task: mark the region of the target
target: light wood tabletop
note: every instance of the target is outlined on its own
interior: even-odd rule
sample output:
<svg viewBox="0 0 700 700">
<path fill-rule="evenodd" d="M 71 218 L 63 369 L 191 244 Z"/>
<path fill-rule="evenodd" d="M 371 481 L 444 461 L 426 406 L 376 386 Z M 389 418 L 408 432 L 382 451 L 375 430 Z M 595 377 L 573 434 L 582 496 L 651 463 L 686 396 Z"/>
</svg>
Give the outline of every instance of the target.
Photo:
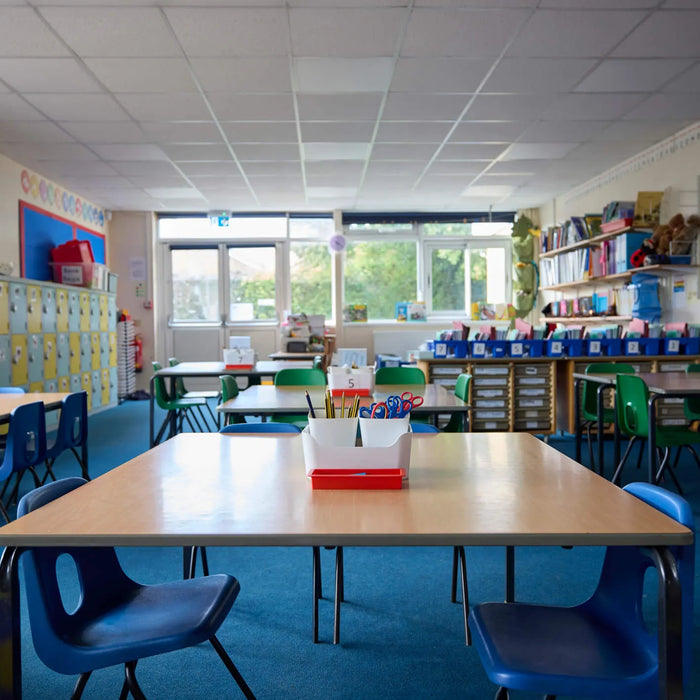
<svg viewBox="0 0 700 700">
<path fill-rule="evenodd" d="M 654 545 L 684 544 L 693 540 L 688 530 L 527 433 L 454 433 L 413 438 L 409 478 L 401 490 L 313 490 L 305 472 L 301 436 L 239 436 L 215 434 L 180 434 L 41 509 L 0 528 L 0 544 L 5 545 L 234 545 L 588 545 L 619 544 Z"/>
<path fill-rule="evenodd" d="M 18 406 L 36 402 L 43 402 L 47 410 L 54 409 L 60 407 L 62 401 L 68 394 L 66 393 L 52 392 L 50 393 L 26 393 L 22 394 L 8 393 L 9 394 L 0 393 L 0 422 L 6 422 L 9 418 L 11 411 Z"/>
<path fill-rule="evenodd" d="M 259 385 L 250 387 L 240 393 L 234 398 L 218 406 L 217 410 L 223 413 L 243 415 L 258 415 L 307 414 L 309 410 L 304 392 L 308 391 L 314 409 L 322 415 L 327 387 L 308 387 Z M 424 398 L 423 404 L 411 410 L 412 415 L 424 416 L 442 413 L 467 412 L 470 408 L 468 404 L 455 396 L 454 392 L 448 391 L 444 386 L 436 384 L 423 385 L 377 385 L 372 396 L 361 397 L 360 406 L 369 406 L 372 402 L 384 400 L 387 396 L 409 391 Z M 341 397 L 333 397 L 336 407 L 340 407 Z M 345 406 L 352 404 L 352 398 L 346 397 Z"/>
</svg>

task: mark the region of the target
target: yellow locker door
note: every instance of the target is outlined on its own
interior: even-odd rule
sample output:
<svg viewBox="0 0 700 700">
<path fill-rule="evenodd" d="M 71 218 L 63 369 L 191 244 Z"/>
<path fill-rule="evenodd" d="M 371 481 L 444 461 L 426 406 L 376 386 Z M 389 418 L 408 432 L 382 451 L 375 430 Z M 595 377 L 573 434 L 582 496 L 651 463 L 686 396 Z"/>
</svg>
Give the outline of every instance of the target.
<svg viewBox="0 0 700 700">
<path fill-rule="evenodd" d="M 58 392 L 66 393 L 70 392 L 70 376 L 63 376 L 58 378 Z"/>
<path fill-rule="evenodd" d="M 116 331 L 109 331 L 109 367 L 117 367 L 117 336 Z"/>
<path fill-rule="evenodd" d="M 44 384 L 41 380 L 36 382 L 29 383 L 29 393 L 40 393 L 44 392 Z"/>
<path fill-rule="evenodd" d="M 95 331 L 91 333 L 91 369 L 96 370 L 100 369 L 101 362 L 100 347 L 100 331 Z"/>
<path fill-rule="evenodd" d="M 44 379 L 55 379 L 57 372 L 56 338 L 56 334 L 44 334 L 43 338 L 44 346 L 44 350 L 43 354 L 44 360 Z"/>
<path fill-rule="evenodd" d="M 90 410 L 92 407 L 92 389 L 91 372 L 83 372 L 81 379 L 81 389 L 88 393 L 88 409 Z"/>
<path fill-rule="evenodd" d="M 79 300 L 80 316 L 80 330 L 84 332 L 90 331 L 90 296 L 88 292 L 81 292 Z"/>
<path fill-rule="evenodd" d="M 103 368 L 101 371 L 101 402 L 102 406 L 108 405 L 110 401 L 110 377 L 109 368 Z"/>
<path fill-rule="evenodd" d="M 12 335 L 11 340 L 12 364 L 12 386 L 18 386 L 26 385 L 28 381 L 27 339 L 27 335 Z"/>
<path fill-rule="evenodd" d="M 27 290 L 27 321 L 28 333 L 33 334 L 37 334 L 42 332 L 41 313 L 41 291 L 40 287 L 32 285 L 28 285 Z"/>
<path fill-rule="evenodd" d="M 9 334 L 9 290 L 7 282 L 3 281 L 0 281 L 0 334 Z"/>
<path fill-rule="evenodd" d="M 108 297 L 106 294 L 101 294 L 99 297 L 99 331 L 108 331 L 109 329 Z"/>
<path fill-rule="evenodd" d="M 69 329 L 68 326 L 68 291 L 63 289 L 56 289 L 56 303 L 57 325 L 57 333 L 67 333 Z"/>
<path fill-rule="evenodd" d="M 70 353 L 69 368 L 70 374 L 79 374 L 81 365 L 80 345 L 81 335 L 79 332 L 71 332 L 69 335 L 69 343 Z"/>
</svg>

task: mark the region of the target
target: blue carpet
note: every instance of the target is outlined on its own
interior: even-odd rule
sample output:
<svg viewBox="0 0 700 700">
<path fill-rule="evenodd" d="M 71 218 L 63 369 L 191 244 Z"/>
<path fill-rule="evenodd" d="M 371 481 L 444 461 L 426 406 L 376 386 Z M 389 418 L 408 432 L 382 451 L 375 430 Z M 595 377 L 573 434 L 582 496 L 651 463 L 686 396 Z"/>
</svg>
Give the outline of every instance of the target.
<svg viewBox="0 0 700 700">
<path fill-rule="evenodd" d="M 467 698 L 477 700 L 492 698 L 496 688 L 486 679 L 475 650 L 465 647 L 461 605 L 450 604 L 451 548 L 345 548 L 346 603 L 342 606 L 341 645 L 332 645 L 334 552 L 321 550 L 325 598 L 320 603 L 320 644 L 311 643 L 311 548 L 293 548 L 208 548 L 210 570 L 232 573 L 241 583 L 241 594 L 218 636 L 258 698 L 350 699 L 361 698 Z M 570 550 L 533 547 L 516 549 L 516 597 L 521 600 L 566 604 L 578 603 L 591 593 L 598 578 L 602 549 L 582 547 Z M 214 697 L 243 697 L 211 646 L 207 644 L 139 662 L 137 675 L 148 700 Z M 90 472 L 93 477 L 113 468 L 148 448 L 148 401 L 128 402 L 90 418 Z M 503 548 L 467 548 L 470 603 L 503 599 L 505 565 Z M 23 689 L 25 699 L 69 698 L 75 679 L 51 672 L 35 657 L 23 602 Z M 181 550 L 172 548 L 119 548 L 119 556 L 127 573 L 146 584 L 181 576 Z M 121 668 L 94 672 L 83 698 L 117 698 L 122 680 Z M 677 472 L 697 516 L 700 506 L 700 472 L 691 460 L 682 459 Z M 700 615 L 696 606 L 694 673 L 688 698 L 700 698 Z M 56 464 L 57 477 L 80 473 L 72 455 L 63 455 Z M 573 441 L 568 437 L 552 437 L 549 444 L 573 457 Z M 649 616 L 655 614 L 655 584 L 652 577 L 647 586 Z M 638 478 L 633 462 L 624 472 L 626 481 Z M 533 694 L 515 693 L 516 700 L 532 700 Z M 608 466 L 612 463 L 612 445 L 606 445 Z M 22 491 L 32 486 L 26 478 Z"/>
</svg>

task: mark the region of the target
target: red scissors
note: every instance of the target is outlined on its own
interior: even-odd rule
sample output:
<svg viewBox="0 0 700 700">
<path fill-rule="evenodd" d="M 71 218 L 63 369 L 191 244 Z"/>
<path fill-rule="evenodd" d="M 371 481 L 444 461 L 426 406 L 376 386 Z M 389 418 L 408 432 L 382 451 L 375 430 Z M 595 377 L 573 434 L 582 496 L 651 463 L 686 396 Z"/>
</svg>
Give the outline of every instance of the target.
<svg viewBox="0 0 700 700">
<path fill-rule="evenodd" d="M 372 403 L 370 407 L 364 407 L 360 409 L 360 416 L 366 418 L 371 418 L 384 419 L 389 417 L 389 409 L 386 402 Z"/>
<path fill-rule="evenodd" d="M 401 394 L 401 411 L 399 416 L 402 417 L 408 414 L 414 408 L 418 407 L 423 404 L 424 400 L 422 396 L 413 395 L 409 390 Z"/>
</svg>

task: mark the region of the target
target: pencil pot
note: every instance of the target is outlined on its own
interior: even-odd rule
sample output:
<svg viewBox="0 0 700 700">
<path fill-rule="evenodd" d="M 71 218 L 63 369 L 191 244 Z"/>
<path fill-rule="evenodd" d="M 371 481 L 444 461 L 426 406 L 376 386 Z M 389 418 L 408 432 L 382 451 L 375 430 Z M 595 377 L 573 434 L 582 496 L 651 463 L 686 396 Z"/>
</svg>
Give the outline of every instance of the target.
<svg viewBox="0 0 700 700">
<path fill-rule="evenodd" d="M 400 418 L 359 418 L 360 431 L 363 447 L 387 447 L 392 445 L 404 434 L 409 431 L 409 426 L 410 414 Z"/>
<path fill-rule="evenodd" d="M 355 447 L 358 424 L 358 418 L 313 418 L 309 416 L 308 421 L 310 434 L 318 444 L 331 447 Z"/>
</svg>

